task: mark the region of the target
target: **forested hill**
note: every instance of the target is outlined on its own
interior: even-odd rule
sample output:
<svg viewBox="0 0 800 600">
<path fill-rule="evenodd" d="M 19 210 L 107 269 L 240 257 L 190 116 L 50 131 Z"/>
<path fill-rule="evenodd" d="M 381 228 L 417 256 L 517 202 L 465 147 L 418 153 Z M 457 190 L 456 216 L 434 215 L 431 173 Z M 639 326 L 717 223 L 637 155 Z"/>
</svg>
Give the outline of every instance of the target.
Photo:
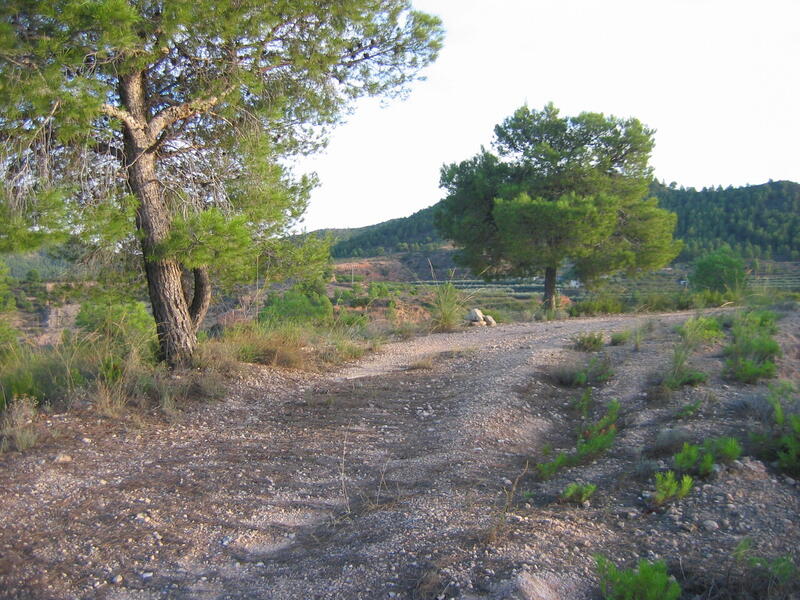
<svg viewBox="0 0 800 600">
<path fill-rule="evenodd" d="M 684 240 L 685 247 L 680 260 L 690 260 L 726 242 L 746 258 L 772 258 L 778 260 L 800 260 L 800 185 L 786 180 L 736 188 L 706 188 L 698 190 L 654 183 L 651 189 L 653 195 L 659 198 L 661 206 L 678 214 L 676 237 Z M 332 250 L 333 257 L 372 256 L 395 252 L 430 250 L 444 243 L 433 226 L 434 205 L 405 218 L 395 219 L 356 230 L 338 230 L 333 233 L 336 240 Z"/>
<path fill-rule="evenodd" d="M 359 229 L 354 235 L 342 238 L 332 231 L 336 241 L 332 248 L 332 255 L 336 258 L 358 256 L 372 256 L 395 252 L 419 251 L 424 249 L 429 250 L 437 248 L 444 242 L 436 231 L 433 224 L 433 214 L 437 204 L 415 213 L 408 217 L 395 219 Z"/>
<path fill-rule="evenodd" d="M 657 183 L 653 185 L 652 192 L 659 198 L 661 206 L 676 213 L 678 217 L 676 236 L 686 242 L 682 258 L 691 259 L 726 242 L 745 258 L 772 258 L 778 260 L 800 260 L 800 184 L 788 181 L 769 182 L 764 184 L 735 188 L 706 188 L 699 190 L 678 188 L 673 185 L 669 187 Z"/>
</svg>

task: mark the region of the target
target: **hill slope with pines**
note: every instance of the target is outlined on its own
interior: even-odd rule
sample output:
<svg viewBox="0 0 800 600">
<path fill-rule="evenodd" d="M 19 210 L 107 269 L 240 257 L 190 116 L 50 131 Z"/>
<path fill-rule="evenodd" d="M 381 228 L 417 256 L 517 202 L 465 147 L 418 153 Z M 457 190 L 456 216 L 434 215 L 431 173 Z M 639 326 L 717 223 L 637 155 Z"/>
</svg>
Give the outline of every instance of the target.
<svg viewBox="0 0 800 600">
<path fill-rule="evenodd" d="M 694 189 L 654 183 L 651 189 L 652 194 L 659 199 L 661 206 L 676 213 L 678 217 L 676 236 L 686 242 L 680 260 L 690 260 L 726 243 L 745 258 L 759 258 L 800 261 L 800 184 L 788 181 L 771 181 L 764 184 L 739 187 Z M 444 243 L 433 225 L 433 217 L 438 205 L 433 205 L 408 217 L 395 219 L 355 230 L 330 230 L 336 240 L 331 251 L 335 258 L 381 255 L 391 253 L 434 249 Z"/>
</svg>

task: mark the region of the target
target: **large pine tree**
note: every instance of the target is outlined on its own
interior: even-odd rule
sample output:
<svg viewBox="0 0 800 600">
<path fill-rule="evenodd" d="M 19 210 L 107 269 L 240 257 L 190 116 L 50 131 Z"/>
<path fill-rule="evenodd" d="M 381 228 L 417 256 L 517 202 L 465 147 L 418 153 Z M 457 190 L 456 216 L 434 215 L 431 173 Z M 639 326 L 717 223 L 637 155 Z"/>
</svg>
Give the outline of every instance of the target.
<svg viewBox="0 0 800 600">
<path fill-rule="evenodd" d="M 80 232 L 95 243 L 107 238 L 118 243 L 130 226 L 138 238 L 163 357 L 171 365 L 187 364 L 195 348 L 197 329 L 208 308 L 211 288 L 210 267 L 246 263 L 254 258 L 253 245 L 268 244 L 303 212 L 312 180 L 292 177 L 279 158 L 320 148 L 329 129 L 357 96 L 399 93 L 435 57 L 443 34 L 435 17 L 412 10 L 408 0 L 48 0 L 5 0 L 0 7 L 0 134 L 3 138 L 0 249 L 32 245 L 56 231 Z"/>
<path fill-rule="evenodd" d="M 441 184 L 448 192 L 438 211 L 436 223 L 443 235 L 461 247 L 458 257 L 464 265 L 487 278 L 511 275 L 526 276 L 543 273 L 545 277 L 545 305 L 555 307 L 557 270 L 569 259 L 581 279 L 589 283 L 604 274 L 622 271 L 633 274 L 662 266 L 675 257 L 682 246 L 671 237 L 675 226 L 675 215 L 657 207 L 657 200 L 646 197 L 652 176 L 648 161 L 653 144 L 652 132 L 635 119 L 620 119 L 596 113 L 583 113 L 575 117 L 562 117 L 552 103 L 539 112 L 524 106 L 495 128 L 496 155 L 484 150 L 472 159 L 442 168 Z"/>
</svg>

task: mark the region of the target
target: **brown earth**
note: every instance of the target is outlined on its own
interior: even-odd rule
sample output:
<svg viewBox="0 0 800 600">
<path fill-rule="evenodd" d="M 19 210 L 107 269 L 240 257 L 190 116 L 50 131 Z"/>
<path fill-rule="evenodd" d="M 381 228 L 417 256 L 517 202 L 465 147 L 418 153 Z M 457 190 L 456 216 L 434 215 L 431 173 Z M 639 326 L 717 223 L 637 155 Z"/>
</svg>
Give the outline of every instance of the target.
<svg viewBox="0 0 800 600">
<path fill-rule="evenodd" d="M 798 563 L 800 486 L 749 455 L 721 470 L 667 510 L 652 511 L 646 500 L 652 469 L 668 467 L 672 441 L 732 435 L 746 441 L 748 433 L 763 427 L 765 385 L 735 385 L 723 379 L 721 345 L 704 347 L 692 363 L 712 375 L 708 383 L 655 400 L 645 394 L 651 374 L 665 371 L 677 338 L 672 328 L 690 315 L 685 313 L 638 317 L 625 316 L 510 325 L 428 336 L 386 345 L 381 352 L 331 374 L 320 375 L 254 367 L 233 382 L 223 402 L 191 405 L 172 418 L 133 415 L 117 420 L 96 417 L 90 406 L 40 417 L 45 441 L 29 452 L 0 454 L 0 597 L 45 599 L 378 598 L 548 599 L 600 597 L 593 555 L 601 554 L 629 567 L 639 558 L 663 558 L 693 598 L 767 597 L 757 572 L 733 561 L 732 551 L 745 536 L 753 540 L 753 553 L 767 557 L 792 556 Z M 535 476 L 533 465 L 560 450 L 574 449 L 579 391 L 555 386 L 551 372 L 556 365 L 585 363 L 590 357 L 569 348 L 576 332 L 615 332 L 652 322 L 637 352 L 630 343 L 603 349 L 616 375 L 593 394 L 595 419 L 613 397 L 622 402 L 621 429 L 611 450 L 590 464 L 567 469 L 546 482 Z M 781 320 L 782 377 L 798 377 L 800 316 L 795 312 Z M 586 507 L 557 502 L 560 491 L 574 481 L 595 483 L 599 490 Z M 700 400 L 698 413 L 679 422 L 675 412 L 693 400 Z M 786 594 L 800 590 L 794 581 Z"/>
</svg>

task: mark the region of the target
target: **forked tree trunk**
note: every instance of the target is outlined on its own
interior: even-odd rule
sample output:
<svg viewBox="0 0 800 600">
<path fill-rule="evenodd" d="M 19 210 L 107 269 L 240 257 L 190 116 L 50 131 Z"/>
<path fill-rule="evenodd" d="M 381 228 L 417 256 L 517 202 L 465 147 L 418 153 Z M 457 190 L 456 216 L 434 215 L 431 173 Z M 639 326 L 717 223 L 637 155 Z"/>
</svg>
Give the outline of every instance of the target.
<svg viewBox="0 0 800 600">
<path fill-rule="evenodd" d="M 544 292 L 543 305 L 546 310 L 556 310 L 556 275 L 557 271 L 555 267 L 545 267 L 545 273 Z"/>
<path fill-rule="evenodd" d="M 147 122 L 143 77 L 139 74 L 123 77 L 120 83 L 121 96 L 128 111 L 141 126 L 140 130 L 127 124 L 124 130 L 124 149 L 130 189 L 139 202 L 136 215 L 136 225 L 140 235 L 147 284 L 160 347 L 160 357 L 171 367 L 189 366 L 197 344 L 197 329 L 206 313 L 210 302 L 211 288 L 207 270 L 203 268 L 194 270 L 194 293 L 190 304 L 184 293 L 181 265 L 176 259 L 158 258 L 156 252 L 160 244 L 166 240 L 170 232 L 171 218 L 157 179 L 154 143 L 144 133 Z"/>
</svg>

